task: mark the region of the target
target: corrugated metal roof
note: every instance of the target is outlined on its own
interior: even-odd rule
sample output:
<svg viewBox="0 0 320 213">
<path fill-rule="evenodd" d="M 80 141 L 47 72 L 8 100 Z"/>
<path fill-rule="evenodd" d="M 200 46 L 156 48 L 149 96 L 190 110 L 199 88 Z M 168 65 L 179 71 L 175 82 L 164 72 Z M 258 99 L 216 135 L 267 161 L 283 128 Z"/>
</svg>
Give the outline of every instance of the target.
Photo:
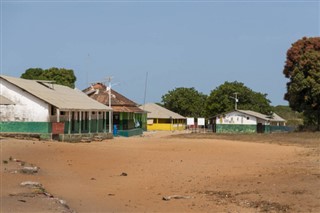
<svg viewBox="0 0 320 213">
<path fill-rule="evenodd" d="M 148 113 L 142 110 L 138 107 L 134 106 L 111 106 L 114 112 L 126 112 L 130 113 L 128 112 L 135 113 Z"/>
<path fill-rule="evenodd" d="M 177 113 L 171 111 L 154 103 L 149 103 L 147 104 L 143 105 L 139 107 L 141 109 L 149 112 L 151 112 L 147 114 L 148 119 L 149 118 L 154 118 L 167 119 L 171 118 L 176 119 L 185 119 L 187 118 L 180 115 Z"/>
<path fill-rule="evenodd" d="M 85 94 L 79 90 L 69 88 L 69 87 L 56 84 L 52 84 L 47 82 L 17 78 L 1 75 L 0 76 L 0 80 L 2 81 L 4 80 L 16 86 L 38 98 L 62 110 L 70 111 L 71 110 L 101 111 L 113 111 L 110 108 L 90 98 Z"/>
<path fill-rule="evenodd" d="M 267 118 L 267 116 L 263 114 L 249 110 L 235 110 L 241 112 L 245 114 L 249 115 L 265 120 L 269 120 L 271 119 Z"/>
<path fill-rule="evenodd" d="M 138 107 L 137 108 L 137 104 L 119 93 L 112 89 L 111 92 L 111 108 L 112 108 L 114 112 L 125 112 L 142 113 L 146 113 Z M 109 104 L 109 92 L 106 87 L 103 83 L 96 83 L 82 91 L 85 93 L 90 97 L 95 100 L 99 101 L 101 103 L 106 105 L 107 107 Z"/>
<path fill-rule="evenodd" d="M 248 115 L 250 115 L 264 120 L 271 121 L 285 122 L 285 120 L 275 113 L 274 112 L 272 116 L 267 116 L 267 115 L 256 112 L 249 110 L 236 110 L 238 111 Z"/>
<path fill-rule="evenodd" d="M 14 105 L 15 103 L 7 98 L 1 95 L 0 96 L 0 105 Z"/>
<path fill-rule="evenodd" d="M 272 118 L 271 117 L 270 121 L 281 122 L 285 122 L 287 121 L 275 113 L 273 113 Z"/>
</svg>

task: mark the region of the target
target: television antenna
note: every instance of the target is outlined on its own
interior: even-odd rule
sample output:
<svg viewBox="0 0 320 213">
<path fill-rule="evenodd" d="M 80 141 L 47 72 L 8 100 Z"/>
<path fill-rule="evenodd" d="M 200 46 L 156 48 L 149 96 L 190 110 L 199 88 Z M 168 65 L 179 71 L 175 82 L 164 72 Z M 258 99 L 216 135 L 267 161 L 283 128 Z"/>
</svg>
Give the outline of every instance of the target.
<svg viewBox="0 0 320 213">
<path fill-rule="evenodd" d="M 143 111 L 145 106 L 146 100 L 147 90 L 148 76 L 148 72 L 146 72 L 145 86 L 144 90 L 144 94 L 143 107 Z"/>
</svg>

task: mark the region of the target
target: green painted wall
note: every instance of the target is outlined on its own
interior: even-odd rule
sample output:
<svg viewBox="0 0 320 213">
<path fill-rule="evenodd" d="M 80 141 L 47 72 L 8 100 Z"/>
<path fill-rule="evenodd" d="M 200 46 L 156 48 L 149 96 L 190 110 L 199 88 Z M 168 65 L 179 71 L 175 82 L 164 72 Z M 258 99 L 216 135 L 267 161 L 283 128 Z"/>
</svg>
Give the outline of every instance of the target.
<svg viewBox="0 0 320 213">
<path fill-rule="evenodd" d="M 96 119 L 94 119 L 92 120 L 91 121 L 91 127 L 89 123 L 90 121 L 89 122 L 88 120 L 86 125 L 85 121 L 81 121 L 81 124 L 80 123 L 79 121 L 75 121 L 71 122 L 73 126 L 75 127 L 71 128 L 71 133 L 79 133 L 79 129 L 80 125 L 81 125 L 81 133 L 89 133 L 89 127 L 90 129 L 90 133 L 96 133 L 98 128 L 98 132 L 104 132 L 104 128 L 107 132 L 108 130 L 108 123 L 106 124 L 107 125 L 106 128 L 103 126 L 105 126 L 104 121 L 105 120 L 99 119 L 98 123 Z M 69 129 L 69 123 L 67 120 L 65 123 L 64 133 L 67 134 Z"/>
<path fill-rule="evenodd" d="M 0 132 L 12 132 L 31 133 L 51 133 L 51 123 L 49 122 L 0 122 Z"/>
<path fill-rule="evenodd" d="M 294 127 L 286 126 L 270 126 L 270 132 L 291 132 L 295 130 L 295 129 Z"/>
<path fill-rule="evenodd" d="M 120 112 L 119 115 L 119 122 L 117 125 L 118 130 L 129 130 L 136 129 L 136 122 L 138 121 L 140 125 L 139 128 L 141 128 L 145 130 L 146 132 L 147 118 L 147 114 L 145 113 L 139 114 L 141 113 L 134 113 Z"/>
<path fill-rule="evenodd" d="M 246 125 L 228 124 L 217 124 L 216 127 L 216 132 L 219 133 L 256 133 L 257 131 L 257 126 L 255 125 Z M 266 124 L 264 133 L 279 132 L 289 132 L 295 130 L 291 127 L 285 126 L 273 126 L 267 125 Z"/>
<path fill-rule="evenodd" d="M 257 131 L 257 126 L 255 125 L 250 125 L 226 124 L 217 124 L 216 127 L 216 132 L 219 133 L 256 133 Z"/>
</svg>

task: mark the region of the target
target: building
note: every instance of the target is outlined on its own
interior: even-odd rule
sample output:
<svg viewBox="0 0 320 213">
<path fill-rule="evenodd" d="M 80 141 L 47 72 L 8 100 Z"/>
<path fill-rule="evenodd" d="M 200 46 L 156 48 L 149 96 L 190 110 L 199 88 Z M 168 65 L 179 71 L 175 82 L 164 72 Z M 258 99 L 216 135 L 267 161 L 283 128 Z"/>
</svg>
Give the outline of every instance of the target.
<svg viewBox="0 0 320 213">
<path fill-rule="evenodd" d="M 147 120 L 147 116 L 146 112 L 140 109 L 137 104 L 119 93 L 112 89 L 110 92 L 111 94 L 110 101 L 111 99 L 111 107 L 113 110 L 113 116 L 112 116 L 114 131 L 113 131 L 115 135 L 126 136 L 126 137 L 130 136 L 139 135 L 143 134 L 143 131 L 147 129 L 146 124 Z M 109 107 L 109 91 L 107 87 L 102 83 L 96 83 L 82 91 L 87 94 L 91 98 Z"/>
<path fill-rule="evenodd" d="M 0 75 L 0 89 L 1 93 L 0 110 L 0 133 L 33 133 L 38 134 L 43 138 L 47 138 L 54 137 L 60 140 L 65 141 L 79 140 L 83 137 L 93 137 L 98 136 L 104 138 L 112 138 L 112 134 L 107 134 L 108 124 L 108 114 L 111 113 L 112 109 L 98 102 L 93 100 L 81 91 L 64 86 L 55 84 L 51 81 L 33 80 L 29 80 Z"/>
<path fill-rule="evenodd" d="M 148 112 L 147 117 L 147 129 L 148 131 L 153 130 L 168 130 L 166 131 L 182 130 L 186 129 L 186 117 L 184 117 L 178 114 L 158 105 L 154 103 L 150 103 L 140 106 L 141 107 L 139 108 Z"/>
<path fill-rule="evenodd" d="M 237 133 L 241 132 L 246 133 L 261 133 L 279 131 L 288 131 L 288 129 L 285 125 L 286 121 L 275 113 L 271 116 L 266 115 L 256 112 L 249 110 L 236 110 L 222 114 L 220 114 L 215 116 L 210 119 L 211 120 L 213 132 L 222 133 Z"/>
</svg>

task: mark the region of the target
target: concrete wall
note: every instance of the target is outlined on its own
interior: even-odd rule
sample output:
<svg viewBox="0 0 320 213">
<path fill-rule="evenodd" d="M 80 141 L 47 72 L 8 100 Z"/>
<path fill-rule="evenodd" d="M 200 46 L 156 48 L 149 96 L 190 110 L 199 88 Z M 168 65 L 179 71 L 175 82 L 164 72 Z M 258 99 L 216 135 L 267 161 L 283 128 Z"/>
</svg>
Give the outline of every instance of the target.
<svg viewBox="0 0 320 213">
<path fill-rule="evenodd" d="M 49 122 L 49 105 L 45 102 L 35 97 L 15 86 L 9 83 L 4 80 L 0 80 L 0 90 L 2 95 L 15 103 L 15 105 L 0 105 L 0 119 L 2 122 L 7 121 L 14 121 L 35 122 Z"/>
<path fill-rule="evenodd" d="M 50 133 L 51 131 L 51 123 L 47 122 L 0 122 L 0 132 L 7 132 L 26 133 Z"/>
<path fill-rule="evenodd" d="M 113 137 L 112 133 L 90 133 L 92 134 L 86 133 L 88 134 L 60 134 L 58 139 L 59 141 L 70 142 L 81 142 L 84 138 L 88 138 L 88 140 L 95 140 L 95 137 L 99 137 L 99 138 L 104 140 L 105 139 L 112 139 Z"/>
<path fill-rule="evenodd" d="M 233 124 L 217 124 L 216 127 L 216 132 L 219 133 L 256 133 L 257 131 L 257 125 L 251 125 Z"/>
<path fill-rule="evenodd" d="M 161 130 L 159 131 L 163 130 L 168 131 L 180 130 L 184 130 L 186 129 L 186 125 L 184 124 L 176 124 L 160 123 L 155 123 L 151 124 L 149 124 L 147 125 L 147 129 L 148 131 Z"/>
<path fill-rule="evenodd" d="M 117 133 L 118 136 L 130 137 L 133 136 L 142 135 L 143 133 L 143 129 L 141 128 L 135 128 L 137 129 L 123 130 L 118 130 Z"/>
</svg>

